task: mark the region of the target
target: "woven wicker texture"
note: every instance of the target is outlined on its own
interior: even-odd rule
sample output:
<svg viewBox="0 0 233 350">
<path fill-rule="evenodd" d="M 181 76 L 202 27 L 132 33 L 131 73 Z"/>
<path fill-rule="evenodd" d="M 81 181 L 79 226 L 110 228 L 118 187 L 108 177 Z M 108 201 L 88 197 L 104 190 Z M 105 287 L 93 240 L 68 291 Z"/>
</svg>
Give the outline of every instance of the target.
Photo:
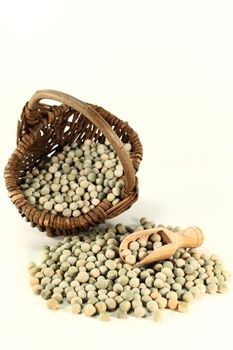
<svg viewBox="0 0 233 350">
<path fill-rule="evenodd" d="M 129 125 L 101 107 L 83 102 L 69 95 L 54 90 L 44 90 L 36 92 L 28 103 L 24 106 L 18 126 L 17 133 L 17 146 L 5 168 L 5 176 L 6 186 L 11 200 L 18 209 L 21 215 L 35 227 L 42 231 L 46 231 L 48 236 L 73 235 L 80 231 L 88 229 L 118 215 L 129 208 L 138 199 L 138 183 L 136 174 L 142 158 L 142 146 L 137 134 Z M 61 215 L 54 215 L 45 210 L 40 210 L 28 202 L 19 187 L 23 180 L 26 172 L 29 171 L 41 161 L 62 150 L 63 146 L 76 141 L 80 146 L 87 138 L 104 144 L 105 138 L 111 143 L 122 164 L 124 171 L 124 187 L 121 192 L 121 200 L 115 207 L 105 198 L 96 208 L 76 218 L 72 217 L 68 218 Z M 41 103 L 41 99 L 51 99 L 63 103 L 58 106 Z M 133 147 L 129 154 L 124 150 L 122 142 L 130 142 Z"/>
</svg>

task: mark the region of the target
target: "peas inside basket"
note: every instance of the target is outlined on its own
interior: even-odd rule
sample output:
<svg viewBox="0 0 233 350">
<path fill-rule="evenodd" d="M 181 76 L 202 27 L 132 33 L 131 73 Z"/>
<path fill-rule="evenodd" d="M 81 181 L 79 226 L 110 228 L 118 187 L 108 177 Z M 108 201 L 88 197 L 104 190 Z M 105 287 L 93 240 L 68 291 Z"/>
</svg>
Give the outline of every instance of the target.
<svg viewBox="0 0 233 350">
<path fill-rule="evenodd" d="M 104 222 L 107 219 L 113 218 L 129 208 L 138 199 L 138 183 L 136 175 L 142 156 L 142 146 L 137 134 L 129 125 L 101 107 L 81 101 L 69 95 L 53 90 L 44 90 L 36 92 L 23 108 L 17 131 L 17 146 L 6 166 L 5 171 L 6 186 L 11 200 L 18 209 L 21 215 L 35 227 L 42 231 L 46 231 L 48 236 L 72 235 Z M 123 169 L 122 181 L 123 187 L 120 192 L 119 201 L 115 206 L 106 198 L 102 199 L 93 209 L 76 217 L 66 217 L 59 213 L 55 215 L 47 210 L 41 209 L 29 202 L 22 190 L 21 185 L 25 180 L 25 176 L 43 161 L 48 161 L 55 154 L 61 151 L 64 146 L 74 143 L 81 147 L 87 139 L 103 145 L 107 140 L 118 157 Z M 62 103 L 54 106 L 39 102 L 43 99 L 50 99 Z M 131 147 L 130 153 L 125 150 L 123 143 L 130 143 Z"/>
</svg>

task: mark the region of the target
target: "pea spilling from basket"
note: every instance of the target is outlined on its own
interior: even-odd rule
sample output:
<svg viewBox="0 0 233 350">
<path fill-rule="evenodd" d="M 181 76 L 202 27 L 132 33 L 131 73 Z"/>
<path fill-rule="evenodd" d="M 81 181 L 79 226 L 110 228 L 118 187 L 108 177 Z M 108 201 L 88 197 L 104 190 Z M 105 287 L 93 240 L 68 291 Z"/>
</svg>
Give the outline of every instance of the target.
<svg viewBox="0 0 233 350">
<path fill-rule="evenodd" d="M 230 278 L 230 274 L 225 270 L 223 262 L 215 255 L 208 255 L 200 253 L 197 249 L 190 249 L 180 248 L 168 259 L 159 261 L 153 264 L 137 267 L 133 265 L 134 261 L 124 262 L 120 259 L 119 248 L 123 240 L 129 235 L 140 230 L 147 230 L 157 226 L 143 217 L 139 226 L 135 227 L 118 224 L 114 227 L 109 225 L 104 228 L 96 228 L 91 231 L 81 233 L 77 236 L 64 238 L 64 240 L 45 247 L 41 264 L 29 263 L 30 283 L 34 292 L 46 300 L 48 308 L 55 310 L 68 303 L 73 314 L 83 313 L 88 316 L 99 315 L 101 320 L 109 320 L 111 315 L 121 318 L 125 318 L 130 314 L 139 317 L 146 317 L 151 315 L 153 320 L 158 321 L 162 315 L 161 309 L 166 308 L 183 312 L 188 311 L 189 303 L 207 293 L 224 293 L 228 290 L 226 281 Z M 142 241 L 129 245 L 130 255 L 135 256 L 141 252 L 146 253 L 154 249 L 159 249 L 163 242 L 156 233 L 149 238 L 148 243 Z M 168 230 L 175 232 L 181 232 L 179 227 L 174 228 L 169 225 Z M 163 224 L 158 226 L 163 229 Z"/>
<path fill-rule="evenodd" d="M 113 206 L 119 203 L 121 190 L 124 186 L 123 175 L 123 169 L 118 157 L 107 139 L 104 145 L 86 138 L 83 144 L 78 147 L 77 143 L 73 142 L 70 146 L 66 145 L 61 152 L 53 156 L 48 160 L 41 161 L 38 166 L 33 168 L 31 172 L 27 172 L 25 178 L 25 182 L 20 186 L 27 200 L 41 210 L 45 209 L 55 215 L 60 214 L 66 217 L 77 217 L 95 208 L 105 197 Z M 125 143 L 124 148 L 128 153 L 131 149 L 131 143 Z"/>
</svg>

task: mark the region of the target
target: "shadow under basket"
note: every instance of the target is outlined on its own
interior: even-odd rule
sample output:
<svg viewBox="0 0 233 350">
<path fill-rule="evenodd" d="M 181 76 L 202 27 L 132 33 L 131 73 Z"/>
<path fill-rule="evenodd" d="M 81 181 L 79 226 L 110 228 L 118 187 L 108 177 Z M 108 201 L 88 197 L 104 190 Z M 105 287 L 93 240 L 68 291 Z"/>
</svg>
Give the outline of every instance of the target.
<svg viewBox="0 0 233 350">
<path fill-rule="evenodd" d="M 137 134 L 129 125 L 101 107 L 83 102 L 69 95 L 53 90 L 42 90 L 36 92 L 23 108 L 17 131 L 17 146 L 6 166 L 4 174 L 9 197 L 18 209 L 22 217 L 29 221 L 33 227 L 37 227 L 41 231 L 46 231 L 48 236 L 59 236 L 74 235 L 81 231 L 88 229 L 120 214 L 129 208 L 138 199 L 138 184 L 136 173 L 142 159 L 142 145 Z M 62 150 L 64 146 L 76 141 L 79 147 L 87 138 L 104 144 L 106 137 L 110 143 L 122 164 L 124 185 L 120 195 L 120 202 L 114 206 L 106 199 L 102 200 L 94 209 L 77 217 L 65 217 L 60 214 L 54 215 L 46 210 L 40 210 L 28 202 L 20 188 L 26 173 L 32 170 L 41 160 L 45 159 Z M 43 99 L 49 99 L 60 102 L 62 104 L 53 106 L 39 102 Z M 130 143 L 132 147 L 131 152 L 127 153 L 122 143 Z"/>
</svg>

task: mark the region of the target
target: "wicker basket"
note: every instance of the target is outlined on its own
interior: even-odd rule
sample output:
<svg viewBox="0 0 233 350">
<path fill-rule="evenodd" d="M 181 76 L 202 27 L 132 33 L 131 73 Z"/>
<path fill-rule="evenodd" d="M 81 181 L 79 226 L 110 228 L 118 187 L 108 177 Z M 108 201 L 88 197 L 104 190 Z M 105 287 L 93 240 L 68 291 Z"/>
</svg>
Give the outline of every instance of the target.
<svg viewBox="0 0 233 350">
<path fill-rule="evenodd" d="M 5 171 L 6 186 L 11 200 L 18 209 L 21 215 L 35 227 L 42 231 L 47 230 L 47 236 L 72 235 L 104 222 L 106 219 L 113 218 L 129 208 L 138 199 L 138 184 L 136 175 L 142 156 L 142 146 L 137 134 L 129 125 L 101 107 L 84 102 L 61 92 L 50 90 L 42 90 L 35 93 L 23 109 L 21 119 L 18 123 L 17 138 L 17 146 L 6 166 Z M 102 200 L 94 209 L 76 218 L 72 217 L 68 218 L 61 215 L 54 215 L 47 211 L 38 209 L 27 201 L 19 187 L 22 182 L 26 172 L 30 170 L 39 163 L 41 159 L 48 157 L 62 149 L 64 145 L 69 144 L 75 141 L 80 145 L 88 138 L 103 143 L 107 137 L 122 164 L 124 172 L 124 187 L 121 192 L 120 202 L 114 206 L 106 199 Z M 63 104 L 52 106 L 39 102 L 43 99 L 50 99 Z M 131 142 L 132 148 L 130 155 L 125 151 L 122 142 Z"/>
</svg>

